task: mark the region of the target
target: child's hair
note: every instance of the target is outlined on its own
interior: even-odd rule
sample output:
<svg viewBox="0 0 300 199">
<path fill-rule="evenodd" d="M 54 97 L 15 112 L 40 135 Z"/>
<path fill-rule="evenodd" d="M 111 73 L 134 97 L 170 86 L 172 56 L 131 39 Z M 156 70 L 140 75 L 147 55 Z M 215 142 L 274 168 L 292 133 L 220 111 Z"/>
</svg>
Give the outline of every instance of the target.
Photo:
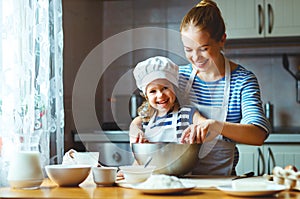
<svg viewBox="0 0 300 199">
<path fill-rule="evenodd" d="M 207 31 L 210 35 L 211 38 L 217 41 L 220 41 L 225 33 L 225 24 L 221 13 L 215 2 L 211 0 L 203 0 L 194 7 L 186 14 L 182 20 L 180 27 L 180 32 L 181 32 L 188 29 L 191 25 L 198 28 L 199 30 L 203 30 Z"/>
<path fill-rule="evenodd" d="M 153 115 L 154 111 L 154 108 L 152 108 L 147 100 L 145 100 L 137 110 L 138 115 L 141 117 L 143 122 L 148 122 Z"/>
</svg>

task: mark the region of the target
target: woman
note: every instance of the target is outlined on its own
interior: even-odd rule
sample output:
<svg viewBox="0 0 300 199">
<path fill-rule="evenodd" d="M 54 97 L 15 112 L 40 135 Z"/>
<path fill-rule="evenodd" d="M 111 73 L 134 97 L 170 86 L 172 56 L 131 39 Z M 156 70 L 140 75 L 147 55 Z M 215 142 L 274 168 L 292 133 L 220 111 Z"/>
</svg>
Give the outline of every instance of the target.
<svg viewBox="0 0 300 199">
<path fill-rule="evenodd" d="M 190 103 L 198 108 L 199 112 L 205 117 L 210 119 L 199 123 L 191 125 L 183 132 L 182 143 L 204 143 L 202 149 L 199 154 L 200 159 L 197 167 L 193 170 L 193 174 L 230 175 L 234 168 L 233 164 L 235 147 L 235 143 L 240 143 L 254 145 L 262 145 L 270 132 L 270 125 L 263 112 L 258 82 L 254 74 L 243 67 L 227 59 L 222 52 L 226 39 L 225 27 L 223 19 L 216 3 L 210 0 L 203 0 L 189 11 L 183 19 L 181 23 L 180 31 L 186 57 L 191 64 L 179 67 L 179 71 L 180 89 L 186 93 Z M 205 139 L 208 134 L 216 137 L 211 141 Z"/>
</svg>

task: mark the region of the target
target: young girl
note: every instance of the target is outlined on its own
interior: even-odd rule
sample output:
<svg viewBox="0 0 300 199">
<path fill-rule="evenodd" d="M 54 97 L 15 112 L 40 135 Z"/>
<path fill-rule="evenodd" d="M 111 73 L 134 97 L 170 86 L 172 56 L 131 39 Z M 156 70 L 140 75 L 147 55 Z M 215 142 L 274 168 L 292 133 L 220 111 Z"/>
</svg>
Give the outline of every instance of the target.
<svg viewBox="0 0 300 199">
<path fill-rule="evenodd" d="M 190 124 L 197 123 L 202 120 L 205 120 L 194 107 L 184 106 L 179 106 L 179 98 L 176 97 L 176 90 L 178 86 L 178 66 L 169 59 L 161 56 L 153 57 L 139 63 L 137 65 L 133 72 L 137 86 L 142 92 L 146 100 L 138 110 L 138 115 L 132 122 L 130 126 L 130 143 L 143 142 L 175 142 L 180 143 L 182 131 L 187 128 Z"/>
</svg>

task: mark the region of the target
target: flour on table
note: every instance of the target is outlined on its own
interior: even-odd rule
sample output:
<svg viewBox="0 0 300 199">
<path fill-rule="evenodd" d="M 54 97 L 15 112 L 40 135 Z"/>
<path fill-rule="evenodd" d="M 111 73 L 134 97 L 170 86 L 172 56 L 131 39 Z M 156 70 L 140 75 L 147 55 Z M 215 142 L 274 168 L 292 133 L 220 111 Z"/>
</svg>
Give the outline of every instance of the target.
<svg viewBox="0 0 300 199">
<path fill-rule="evenodd" d="M 181 181 L 180 180 L 180 179 L 174 176 L 170 176 L 162 174 L 156 174 L 158 175 L 153 175 L 151 176 L 144 182 L 137 186 L 140 188 L 147 189 L 161 189 L 178 188 L 185 188 L 185 187 Z"/>
</svg>

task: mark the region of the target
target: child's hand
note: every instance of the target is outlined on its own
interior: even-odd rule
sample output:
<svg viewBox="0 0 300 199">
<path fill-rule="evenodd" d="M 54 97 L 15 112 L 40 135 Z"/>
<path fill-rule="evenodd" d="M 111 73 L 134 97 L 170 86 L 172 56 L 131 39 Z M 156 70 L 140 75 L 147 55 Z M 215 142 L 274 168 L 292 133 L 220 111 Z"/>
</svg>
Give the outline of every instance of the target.
<svg viewBox="0 0 300 199">
<path fill-rule="evenodd" d="M 144 137 L 144 133 L 139 127 L 139 126 L 133 123 L 131 123 L 130 128 L 130 143 L 141 143 L 150 142 Z"/>
<path fill-rule="evenodd" d="M 145 143 L 150 142 L 144 137 L 144 133 L 143 132 L 139 132 L 136 138 L 135 143 Z"/>
</svg>

